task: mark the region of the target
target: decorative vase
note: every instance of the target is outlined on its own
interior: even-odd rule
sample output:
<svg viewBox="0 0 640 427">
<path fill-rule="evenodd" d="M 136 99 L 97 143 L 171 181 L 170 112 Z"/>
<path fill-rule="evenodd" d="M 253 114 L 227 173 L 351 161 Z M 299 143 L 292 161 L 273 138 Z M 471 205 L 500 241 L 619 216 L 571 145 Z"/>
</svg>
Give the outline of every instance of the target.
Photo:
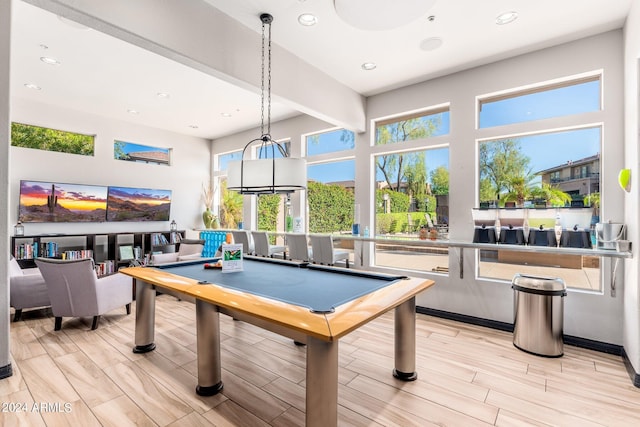
<svg viewBox="0 0 640 427">
<path fill-rule="evenodd" d="M 215 220 L 214 216 L 210 209 L 208 208 L 207 207 L 205 211 L 204 211 L 202 216 L 204 224 L 206 229 L 211 229 Z"/>
</svg>

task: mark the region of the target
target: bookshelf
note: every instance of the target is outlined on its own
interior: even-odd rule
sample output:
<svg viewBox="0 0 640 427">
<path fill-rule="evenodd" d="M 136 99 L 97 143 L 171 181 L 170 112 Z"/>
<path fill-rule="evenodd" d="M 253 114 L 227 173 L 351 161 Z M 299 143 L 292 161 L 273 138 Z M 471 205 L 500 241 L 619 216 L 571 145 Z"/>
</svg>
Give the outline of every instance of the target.
<svg viewBox="0 0 640 427">
<path fill-rule="evenodd" d="M 83 234 L 46 234 L 11 237 L 11 248 L 13 255 L 23 269 L 35 267 L 34 259 L 38 257 L 45 257 L 65 259 L 94 258 L 98 274 L 109 274 L 115 272 L 120 267 L 129 265 L 130 259 L 125 260 L 121 259 L 121 246 L 132 246 L 135 260 L 143 261 L 146 256 L 152 252 L 175 252 L 177 246 L 184 237 L 185 231 L 130 232 Z"/>
</svg>

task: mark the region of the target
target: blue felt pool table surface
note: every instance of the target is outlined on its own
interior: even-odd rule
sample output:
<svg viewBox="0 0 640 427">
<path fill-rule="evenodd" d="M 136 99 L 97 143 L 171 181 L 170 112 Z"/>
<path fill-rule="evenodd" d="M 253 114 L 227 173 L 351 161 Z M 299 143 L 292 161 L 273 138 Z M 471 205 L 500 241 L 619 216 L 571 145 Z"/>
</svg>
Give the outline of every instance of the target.
<svg viewBox="0 0 640 427">
<path fill-rule="evenodd" d="M 336 307 L 367 294 L 383 288 L 403 279 L 403 277 L 368 273 L 356 270 L 338 269 L 303 263 L 281 262 L 251 257 L 246 257 L 243 262 L 243 271 L 225 273 L 220 269 L 205 269 L 203 264 L 212 262 L 212 260 L 156 267 L 162 270 L 179 276 L 201 281 L 299 306 L 306 307 L 313 312 L 322 313 L 332 312 Z"/>
</svg>

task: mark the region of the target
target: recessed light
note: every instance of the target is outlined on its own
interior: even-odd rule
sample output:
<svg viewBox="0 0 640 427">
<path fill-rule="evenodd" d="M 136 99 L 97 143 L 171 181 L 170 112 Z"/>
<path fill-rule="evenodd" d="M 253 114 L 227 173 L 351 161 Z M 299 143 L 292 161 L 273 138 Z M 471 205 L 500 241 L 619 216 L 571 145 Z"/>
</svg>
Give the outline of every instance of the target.
<svg viewBox="0 0 640 427">
<path fill-rule="evenodd" d="M 170 97 L 171 96 L 167 93 L 162 92 L 158 92 L 157 95 L 158 98 L 166 99 Z"/>
<path fill-rule="evenodd" d="M 436 37 L 431 37 L 424 40 L 420 43 L 420 49 L 424 51 L 431 51 L 436 49 L 442 46 L 443 42 L 442 38 Z"/>
<path fill-rule="evenodd" d="M 220 113 L 221 116 L 227 118 L 232 117 L 232 114 L 231 114 L 227 112 L 222 112 L 224 113 Z"/>
<path fill-rule="evenodd" d="M 495 23 L 498 25 L 505 25 L 510 23 L 514 21 L 518 18 L 518 13 L 514 11 L 508 11 L 510 12 L 506 12 L 499 14 L 496 18 Z"/>
<path fill-rule="evenodd" d="M 304 13 L 300 15 L 299 14 L 298 21 L 299 23 L 304 26 L 312 26 L 318 23 L 318 19 L 315 15 L 308 13 Z"/>
<path fill-rule="evenodd" d="M 28 84 L 24 84 L 25 87 L 29 89 L 37 90 L 41 90 L 41 87 L 35 84 L 31 83 L 26 83 Z"/>
<path fill-rule="evenodd" d="M 134 109 L 127 109 L 127 111 L 128 113 L 136 115 L 139 114 L 139 111 L 138 111 Z"/>
<path fill-rule="evenodd" d="M 362 69 L 368 71 L 376 69 L 377 65 L 375 63 L 371 62 L 366 62 L 361 65 L 361 67 Z"/>
<path fill-rule="evenodd" d="M 60 62 L 57 60 L 53 58 L 49 57 L 41 57 L 40 60 L 45 63 L 51 65 L 60 65 Z"/>
</svg>

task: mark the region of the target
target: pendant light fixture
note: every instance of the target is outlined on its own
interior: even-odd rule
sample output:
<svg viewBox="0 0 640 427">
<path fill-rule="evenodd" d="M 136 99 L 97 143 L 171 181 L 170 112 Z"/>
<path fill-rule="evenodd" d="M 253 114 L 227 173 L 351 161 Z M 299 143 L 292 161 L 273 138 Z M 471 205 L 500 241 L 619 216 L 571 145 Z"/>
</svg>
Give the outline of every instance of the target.
<svg viewBox="0 0 640 427">
<path fill-rule="evenodd" d="M 272 194 L 286 194 L 299 190 L 306 189 L 307 176 L 306 169 L 306 160 L 299 158 L 292 158 L 284 145 L 271 139 L 271 24 L 273 20 L 272 15 L 264 13 L 259 16 L 262 23 L 261 116 L 261 136 L 251 141 L 244 146 L 241 161 L 229 162 L 227 182 L 227 189 L 249 195 Z M 248 147 L 259 142 L 257 153 L 257 159 L 245 159 Z M 265 96 L 265 49 L 267 54 L 266 97 Z M 282 157 L 276 158 L 276 148 Z M 264 36 L 268 26 L 268 37 Z M 266 125 L 265 122 L 265 107 L 266 109 Z"/>
</svg>

